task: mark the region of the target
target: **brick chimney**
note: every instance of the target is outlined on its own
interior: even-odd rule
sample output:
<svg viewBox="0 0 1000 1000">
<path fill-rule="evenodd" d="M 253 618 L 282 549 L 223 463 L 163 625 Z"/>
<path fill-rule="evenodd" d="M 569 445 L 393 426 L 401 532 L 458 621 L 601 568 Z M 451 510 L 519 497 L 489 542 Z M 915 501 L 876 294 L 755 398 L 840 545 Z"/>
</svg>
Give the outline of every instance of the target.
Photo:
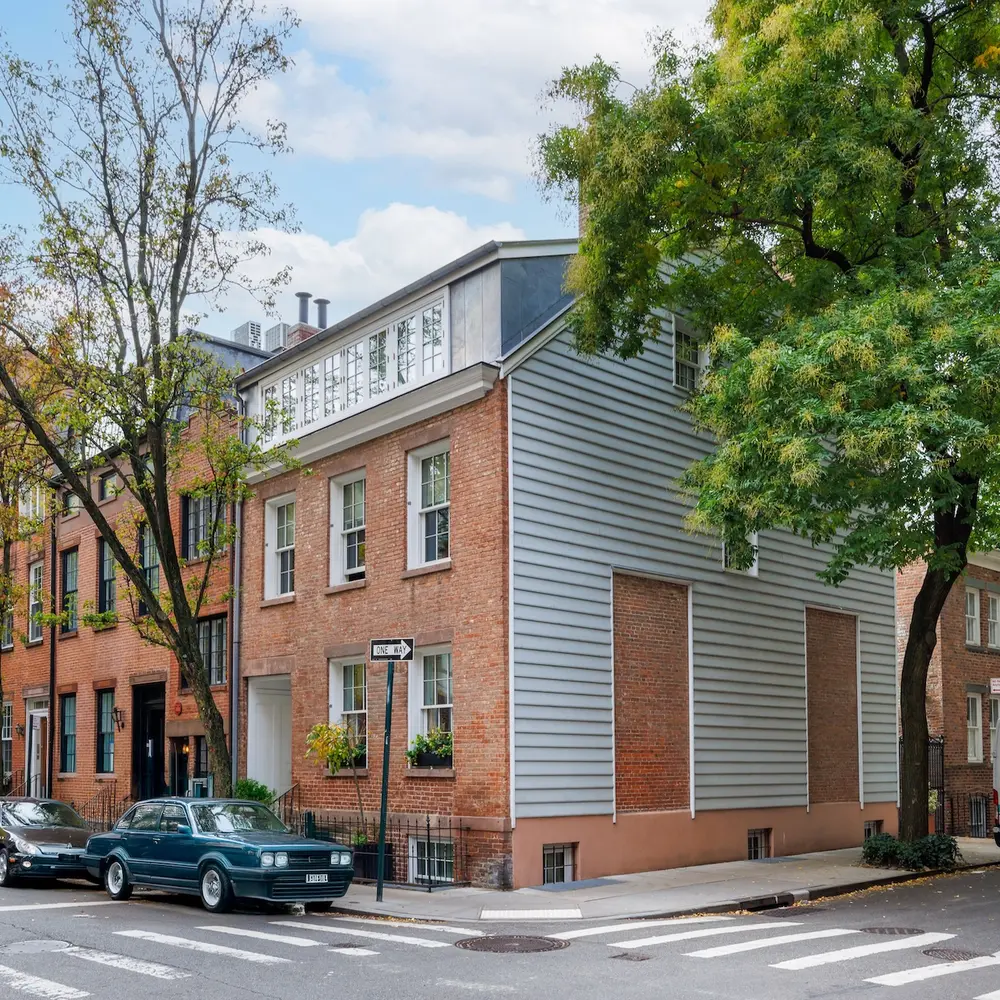
<svg viewBox="0 0 1000 1000">
<path fill-rule="evenodd" d="M 299 311 L 298 322 L 288 331 L 287 340 L 287 347 L 291 348 L 320 332 L 318 327 L 309 324 L 309 302 L 312 297 L 309 292 L 300 292 L 295 294 L 299 301 Z"/>
</svg>

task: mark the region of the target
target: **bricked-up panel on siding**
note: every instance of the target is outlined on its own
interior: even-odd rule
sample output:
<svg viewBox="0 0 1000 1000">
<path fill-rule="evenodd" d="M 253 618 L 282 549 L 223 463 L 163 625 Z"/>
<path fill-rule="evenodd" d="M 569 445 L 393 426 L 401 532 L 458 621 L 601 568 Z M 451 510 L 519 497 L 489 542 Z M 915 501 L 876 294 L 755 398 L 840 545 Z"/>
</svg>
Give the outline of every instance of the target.
<svg viewBox="0 0 1000 1000">
<path fill-rule="evenodd" d="M 689 803 L 689 756 L 687 587 L 625 574 L 614 574 L 615 777 L 617 811 L 624 812 L 663 810 L 687 807 Z"/>
<path fill-rule="evenodd" d="M 809 795 L 811 804 L 858 801 L 859 792 L 858 763 L 857 668 L 856 616 L 809 608 L 806 612 L 808 703 Z"/>
</svg>

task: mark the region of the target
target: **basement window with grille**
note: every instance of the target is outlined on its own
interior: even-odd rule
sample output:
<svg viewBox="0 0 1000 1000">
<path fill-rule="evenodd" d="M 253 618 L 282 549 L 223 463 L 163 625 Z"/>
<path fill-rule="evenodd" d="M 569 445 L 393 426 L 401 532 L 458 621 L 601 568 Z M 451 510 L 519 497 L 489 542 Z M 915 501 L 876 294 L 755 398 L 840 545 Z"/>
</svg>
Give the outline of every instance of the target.
<svg viewBox="0 0 1000 1000">
<path fill-rule="evenodd" d="M 543 884 L 563 883 L 574 881 L 574 866 L 575 844 L 560 844 L 558 845 L 544 845 L 543 850 Z"/>
<path fill-rule="evenodd" d="M 864 822 L 864 839 L 866 840 L 883 832 L 883 820 L 878 819 L 876 820 L 868 820 Z"/>
<path fill-rule="evenodd" d="M 748 860 L 761 860 L 771 857 L 771 828 L 765 829 L 752 829 L 748 830 Z"/>
</svg>

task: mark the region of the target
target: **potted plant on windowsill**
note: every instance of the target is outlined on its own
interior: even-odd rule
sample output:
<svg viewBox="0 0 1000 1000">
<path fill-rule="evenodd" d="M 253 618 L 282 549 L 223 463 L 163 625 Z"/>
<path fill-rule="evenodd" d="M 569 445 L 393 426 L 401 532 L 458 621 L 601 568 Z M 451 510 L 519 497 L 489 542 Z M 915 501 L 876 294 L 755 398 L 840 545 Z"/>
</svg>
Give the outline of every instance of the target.
<svg viewBox="0 0 1000 1000">
<path fill-rule="evenodd" d="M 430 767 L 451 768 L 453 764 L 453 733 L 436 727 L 426 734 L 417 734 L 406 753 L 407 758 L 411 767 Z"/>
</svg>

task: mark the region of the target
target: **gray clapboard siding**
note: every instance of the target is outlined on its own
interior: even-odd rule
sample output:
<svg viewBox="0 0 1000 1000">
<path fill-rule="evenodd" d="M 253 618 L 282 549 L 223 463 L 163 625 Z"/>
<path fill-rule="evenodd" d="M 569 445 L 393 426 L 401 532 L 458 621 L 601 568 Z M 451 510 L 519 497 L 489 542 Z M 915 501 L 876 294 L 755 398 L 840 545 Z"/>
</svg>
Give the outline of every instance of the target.
<svg viewBox="0 0 1000 1000">
<path fill-rule="evenodd" d="M 672 345 L 669 336 L 631 362 L 578 357 L 564 331 L 509 375 L 512 460 L 512 595 L 515 816 L 530 817 L 613 813 L 613 679 L 611 597 L 612 567 L 691 583 L 692 614 L 695 805 L 697 809 L 806 805 L 808 792 L 804 608 L 807 603 L 859 614 L 863 780 L 866 801 L 894 801 L 896 723 L 894 595 L 892 574 L 860 568 L 838 589 L 825 587 L 815 576 L 825 563 L 824 553 L 786 532 L 767 532 L 759 538 L 759 576 L 723 572 L 718 540 L 689 533 L 683 522 L 689 506 L 676 490 L 677 476 L 712 445 L 677 407 L 684 397 L 673 388 Z"/>
</svg>

